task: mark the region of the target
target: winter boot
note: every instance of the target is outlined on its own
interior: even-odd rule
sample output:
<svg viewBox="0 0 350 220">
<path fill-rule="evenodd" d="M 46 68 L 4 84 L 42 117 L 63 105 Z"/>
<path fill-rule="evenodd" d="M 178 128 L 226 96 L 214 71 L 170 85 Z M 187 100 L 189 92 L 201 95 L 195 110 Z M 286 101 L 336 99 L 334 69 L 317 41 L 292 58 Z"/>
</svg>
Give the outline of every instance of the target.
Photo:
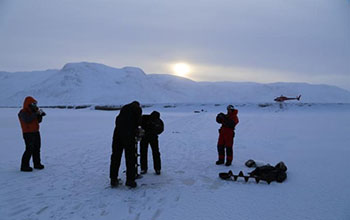
<svg viewBox="0 0 350 220">
<path fill-rule="evenodd" d="M 133 188 L 137 187 L 137 183 L 134 181 L 126 181 L 125 185 L 131 188 Z"/>
<path fill-rule="evenodd" d="M 31 167 L 21 167 L 21 169 L 20 170 L 24 172 L 32 172 L 33 170 L 33 168 Z"/>
<path fill-rule="evenodd" d="M 118 180 L 116 179 L 111 179 L 110 182 L 111 187 L 116 187 L 118 184 Z"/>
<path fill-rule="evenodd" d="M 225 166 L 230 166 L 232 162 L 233 161 L 227 161 L 225 164 Z"/>
<path fill-rule="evenodd" d="M 37 169 L 41 170 L 44 169 L 44 165 L 40 164 L 38 165 L 34 165 L 34 168 Z"/>
<path fill-rule="evenodd" d="M 160 175 L 161 174 L 160 170 L 155 170 L 156 174 L 156 175 Z"/>
<path fill-rule="evenodd" d="M 216 165 L 219 165 L 224 164 L 224 160 L 218 160 L 217 162 L 216 160 Z"/>
</svg>

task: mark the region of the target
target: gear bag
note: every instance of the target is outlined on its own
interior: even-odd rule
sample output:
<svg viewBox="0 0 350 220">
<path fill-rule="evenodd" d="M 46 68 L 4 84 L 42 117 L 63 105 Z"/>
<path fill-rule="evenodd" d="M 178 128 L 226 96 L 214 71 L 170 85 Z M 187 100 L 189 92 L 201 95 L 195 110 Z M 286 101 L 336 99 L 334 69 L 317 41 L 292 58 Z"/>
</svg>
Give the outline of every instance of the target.
<svg viewBox="0 0 350 220">
<path fill-rule="evenodd" d="M 284 181 L 287 177 L 286 170 L 287 172 L 287 168 L 286 165 L 282 162 L 280 162 L 274 166 L 269 165 L 269 164 L 259 167 L 258 167 L 249 174 L 252 176 L 256 176 L 260 178 L 262 180 L 269 182 L 276 181 L 280 183 Z"/>
</svg>

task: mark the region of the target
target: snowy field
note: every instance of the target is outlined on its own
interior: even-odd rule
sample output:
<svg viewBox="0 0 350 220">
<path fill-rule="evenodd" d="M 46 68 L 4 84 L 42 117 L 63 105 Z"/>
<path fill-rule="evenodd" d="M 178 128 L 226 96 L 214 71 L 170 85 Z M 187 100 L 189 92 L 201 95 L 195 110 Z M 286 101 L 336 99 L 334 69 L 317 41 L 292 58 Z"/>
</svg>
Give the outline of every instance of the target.
<svg viewBox="0 0 350 220">
<path fill-rule="evenodd" d="M 24 144 L 17 116 L 18 108 L 0 108 L 0 216 L 0 220 L 73 219 L 153 220 L 157 219 L 172 220 L 257 219 L 277 219 L 294 220 L 303 219 L 346 220 L 350 219 L 350 174 L 349 170 L 350 144 L 350 105 L 330 105 L 297 106 L 291 105 L 281 111 L 276 105 L 263 108 L 256 106 L 238 106 L 240 122 L 236 130 L 233 165 L 229 167 L 214 165 L 217 158 L 216 146 L 219 126 L 215 121 L 215 117 L 218 112 L 225 111 L 225 106 L 203 105 L 205 106 L 184 105 L 173 108 L 165 108 L 158 106 L 143 109 L 145 114 L 158 109 L 165 124 L 165 131 L 160 136 L 160 147 L 162 162 L 162 173 L 159 177 L 153 173 L 152 155 L 149 148 L 149 172 L 141 179 L 137 180 L 138 186 L 135 190 L 122 186 L 112 189 L 109 185 L 109 165 L 111 150 L 111 143 L 115 117 L 118 111 L 44 109 L 47 114 L 41 125 L 42 147 L 42 161 L 45 166 L 44 170 L 25 173 L 19 171 L 21 157 L 24 150 Z M 241 170 L 247 172 L 251 170 L 243 165 L 247 159 L 269 162 L 273 165 L 283 160 L 288 167 L 288 179 L 283 183 L 276 183 L 234 182 L 220 180 L 217 173 L 232 170 L 236 173 Z M 121 179 L 125 181 L 124 155 L 121 170 Z M 201 113 L 193 113 L 197 109 Z"/>
</svg>

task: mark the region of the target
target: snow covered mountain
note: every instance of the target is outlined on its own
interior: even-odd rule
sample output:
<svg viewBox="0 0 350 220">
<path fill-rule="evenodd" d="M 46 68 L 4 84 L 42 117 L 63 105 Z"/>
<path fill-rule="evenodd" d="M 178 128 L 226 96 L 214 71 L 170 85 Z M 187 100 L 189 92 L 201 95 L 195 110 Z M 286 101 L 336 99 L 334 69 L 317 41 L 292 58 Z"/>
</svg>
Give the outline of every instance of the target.
<svg viewBox="0 0 350 220">
<path fill-rule="evenodd" d="M 275 97 L 282 94 L 286 96 L 295 96 L 302 94 L 302 102 L 327 103 L 350 103 L 350 92 L 346 90 L 333 86 L 325 85 L 316 85 L 304 83 L 277 83 L 263 84 L 259 83 L 219 82 L 197 82 L 184 78 L 166 74 L 145 74 L 140 68 L 130 67 L 126 67 L 119 69 L 96 63 L 80 62 L 82 63 L 68 63 L 60 70 L 53 70 L 26 72 L 0 72 L 0 106 L 20 106 L 25 96 L 31 95 L 38 99 L 41 105 L 68 105 L 91 104 L 123 104 L 134 100 L 138 100 L 142 103 L 225 103 L 231 102 L 236 103 L 249 103 L 272 102 Z"/>
</svg>

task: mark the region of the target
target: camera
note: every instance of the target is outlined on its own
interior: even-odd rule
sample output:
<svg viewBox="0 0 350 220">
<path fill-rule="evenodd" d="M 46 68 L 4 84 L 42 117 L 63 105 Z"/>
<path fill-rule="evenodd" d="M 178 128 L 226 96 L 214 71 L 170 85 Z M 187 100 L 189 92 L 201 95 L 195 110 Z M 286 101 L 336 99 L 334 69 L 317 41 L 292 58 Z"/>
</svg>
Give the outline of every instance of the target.
<svg viewBox="0 0 350 220">
<path fill-rule="evenodd" d="M 46 116 L 46 114 L 43 110 L 39 109 L 38 111 L 40 116 Z"/>
<path fill-rule="evenodd" d="M 38 107 L 36 102 L 34 102 L 30 104 L 29 107 L 30 108 L 32 112 L 36 113 L 41 116 L 45 116 L 47 114 L 42 110 L 38 108 L 40 107 Z"/>
</svg>

